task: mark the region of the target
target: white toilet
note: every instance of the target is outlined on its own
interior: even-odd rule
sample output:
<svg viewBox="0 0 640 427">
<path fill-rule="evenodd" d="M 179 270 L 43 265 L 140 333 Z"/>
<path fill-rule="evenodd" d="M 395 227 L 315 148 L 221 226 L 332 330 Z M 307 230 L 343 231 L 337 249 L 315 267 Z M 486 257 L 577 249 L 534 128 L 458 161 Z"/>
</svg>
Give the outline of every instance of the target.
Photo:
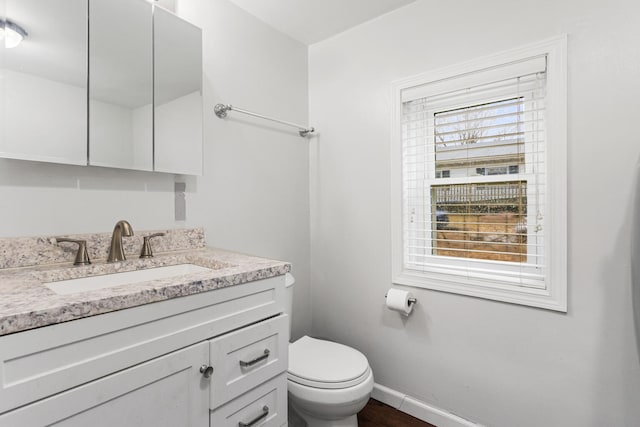
<svg viewBox="0 0 640 427">
<path fill-rule="evenodd" d="M 294 411 L 311 427 L 354 427 L 358 425 L 356 414 L 366 405 L 374 384 L 372 371 L 365 356 L 355 349 L 337 343 L 304 336 L 289 346 L 288 391 L 289 403 Z M 286 278 L 287 294 L 287 314 L 291 315 L 294 278 L 288 273 Z"/>
</svg>

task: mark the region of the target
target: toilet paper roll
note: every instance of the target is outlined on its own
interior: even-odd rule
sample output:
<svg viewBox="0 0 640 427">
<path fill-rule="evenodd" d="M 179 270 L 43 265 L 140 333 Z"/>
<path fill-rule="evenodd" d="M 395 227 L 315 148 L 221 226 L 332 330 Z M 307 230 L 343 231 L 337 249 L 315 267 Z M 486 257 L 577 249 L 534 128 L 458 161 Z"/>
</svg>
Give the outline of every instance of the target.
<svg viewBox="0 0 640 427">
<path fill-rule="evenodd" d="M 405 316 L 408 316 L 411 312 L 415 303 L 411 304 L 409 300 L 414 298 L 411 292 L 406 291 L 397 289 L 389 289 L 387 293 L 386 302 L 386 306 L 391 310 L 399 312 Z"/>
</svg>

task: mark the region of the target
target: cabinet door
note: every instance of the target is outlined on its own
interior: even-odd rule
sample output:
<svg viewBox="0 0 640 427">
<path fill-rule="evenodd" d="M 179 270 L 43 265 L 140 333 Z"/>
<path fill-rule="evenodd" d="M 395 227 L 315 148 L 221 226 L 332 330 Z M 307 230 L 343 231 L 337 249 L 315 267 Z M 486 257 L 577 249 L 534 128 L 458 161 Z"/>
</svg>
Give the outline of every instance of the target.
<svg viewBox="0 0 640 427">
<path fill-rule="evenodd" d="M 200 29 L 159 7 L 154 7 L 154 171 L 194 175 L 203 175 L 203 132 L 202 67 L 202 35 Z"/>
<path fill-rule="evenodd" d="M 36 426 L 51 425 L 69 427 L 86 427 L 167 426 L 204 427 L 209 425 L 209 379 L 204 378 L 199 368 L 209 360 L 208 343 L 203 342 L 135 366 L 13 411 L 0 416 L 0 426 Z"/>
<path fill-rule="evenodd" d="M 87 25 L 88 5 L 87 0 L 44 1 L 40 0 L 0 0 L 0 157 L 79 165 L 87 165 Z M 10 41 L 19 42 L 18 33 L 24 37 L 23 41 L 14 45 Z"/>
<path fill-rule="evenodd" d="M 89 0 L 89 161 L 90 165 L 152 171 L 153 131 L 153 67 L 152 6 L 149 2 L 141 0 Z"/>
</svg>

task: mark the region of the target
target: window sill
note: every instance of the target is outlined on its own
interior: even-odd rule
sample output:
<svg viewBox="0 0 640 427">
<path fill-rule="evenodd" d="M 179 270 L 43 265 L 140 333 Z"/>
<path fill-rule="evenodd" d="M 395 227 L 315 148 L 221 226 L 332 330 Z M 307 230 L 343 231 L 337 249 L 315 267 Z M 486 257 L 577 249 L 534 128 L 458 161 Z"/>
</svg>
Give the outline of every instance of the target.
<svg viewBox="0 0 640 427">
<path fill-rule="evenodd" d="M 492 279 L 488 277 L 483 278 L 469 277 L 467 275 L 446 273 L 430 271 L 421 272 L 409 270 L 405 270 L 393 277 L 392 282 L 394 284 L 422 288 L 492 300 L 562 312 L 567 312 L 566 292 L 562 292 L 561 289 L 566 290 L 566 286 L 555 286 L 535 287 L 525 286 L 515 283 L 510 283 L 499 277 Z"/>
</svg>

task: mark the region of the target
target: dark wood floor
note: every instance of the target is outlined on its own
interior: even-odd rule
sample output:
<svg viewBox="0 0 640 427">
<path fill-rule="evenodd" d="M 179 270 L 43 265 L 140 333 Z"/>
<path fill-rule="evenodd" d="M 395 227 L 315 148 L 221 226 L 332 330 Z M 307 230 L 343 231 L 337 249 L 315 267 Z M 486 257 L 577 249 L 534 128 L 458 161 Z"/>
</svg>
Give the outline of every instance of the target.
<svg viewBox="0 0 640 427">
<path fill-rule="evenodd" d="M 362 411 L 358 413 L 358 419 L 359 427 L 437 427 L 395 409 L 374 399 L 370 399 L 366 406 Z"/>
</svg>

